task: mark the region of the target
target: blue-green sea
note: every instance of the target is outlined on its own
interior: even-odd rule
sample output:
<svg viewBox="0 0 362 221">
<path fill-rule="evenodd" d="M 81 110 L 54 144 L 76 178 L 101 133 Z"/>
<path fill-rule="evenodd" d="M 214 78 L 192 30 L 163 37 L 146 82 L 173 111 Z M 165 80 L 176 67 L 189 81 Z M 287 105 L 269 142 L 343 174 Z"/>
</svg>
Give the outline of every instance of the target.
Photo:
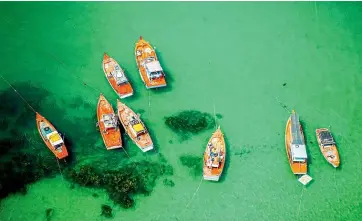
<svg viewBox="0 0 362 221">
<path fill-rule="evenodd" d="M 362 220 L 362 140 L 362 4 L 358 2 L 0 2 L 0 74 L 15 88 L 16 93 L 4 80 L 0 80 L 1 149 L 0 156 L 0 221 L 91 221 L 106 220 L 129 221 L 214 221 L 218 220 L 237 221 L 357 221 Z M 142 117 L 155 143 L 155 150 L 144 153 L 124 135 L 125 150 L 106 150 L 96 124 L 96 110 L 99 94 L 103 93 L 116 110 L 117 96 L 107 81 L 102 69 L 103 52 L 113 57 L 125 71 L 136 93 L 123 101 Z M 181 138 L 165 124 L 165 118 L 186 110 L 195 110 L 217 116 L 216 121 L 225 135 L 227 147 L 226 167 L 219 182 L 203 181 L 200 165 L 205 147 L 214 127 Z M 129 195 L 135 201 L 131 208 L 125 208 L 110 198 L 109 189 L 120 188 L 116 185 L 102 188 L 80 185 L 68 179 L 67 170 L 91 165 L 104 174 L 111 170 L 120 170 L 132 163 L 139 165 L 141 175 L 151 177 L 148 194 L 136 193 Z M 296 110 L 303 126 L 308 152 L 308 173 L 314 180 L 307 186 L 303 186 L 292 172 L 288 163 L 284 141 L 285 124 L 292 109 Z M 167 88 L 151 90 L 146 89 L 138 73 L 134 55 L 135 44 L 141 35 L 153 45 L 166 74 Z M 49 120 L 64 134 L 71 157 L 65 162 L 58 162 L 42 141 L 36 128 L 35 115 L 16 92 L 22 95 L 31 106 Z M 319 149 L 314 129 L 329 126 L 337 143 L 342 165 L 336 170 L 325 161 Z M 112 207 L 112 219 L 100 214 L 102 204 Z M 15 193 L 8 193 L 6 188 L 16 189 Z M 26 183 L 25 188 L 19 184 Z"/>
</svg>

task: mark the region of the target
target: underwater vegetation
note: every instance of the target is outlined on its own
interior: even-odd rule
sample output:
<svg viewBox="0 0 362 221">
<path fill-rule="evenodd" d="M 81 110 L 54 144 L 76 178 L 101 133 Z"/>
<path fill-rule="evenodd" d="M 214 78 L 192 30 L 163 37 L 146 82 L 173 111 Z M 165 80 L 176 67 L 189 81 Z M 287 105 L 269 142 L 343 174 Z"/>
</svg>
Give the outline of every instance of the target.
<svg viewBox="0 0 362 221">
<path fill-rule="evenodd" d="M 12 150 L 16 150 L 16 148 L 25 144 L 25 140 L 23 136 L 19 135 L 21 136 L 16 136 L 12 138 L 8 137 L 7 137 L 0 139 L 0 155 L 3 155 L 7 153 L 8 151 Z"/>
<path fill-rule="evenodd" d="M 170 179 L 165 178 L 163 181 L 163 183 L 165 186 L 174 187 L 175 185 L 174 181 Z"/>
<path fill-rule="evenodd" d="M 188 167 L 190 170 L 190 174 L 194 176 L 199 176 L 202 172 L 202 167 L 203 161 L 202 157 L 200 157 L 189 155 L 183 155 L 179 158 L 180 160 L 182 165 Z"/>
<path fill-rule="evenodd" d="M 222 119 L 224 117 L 222 115 L 218 113 L 218 114 L 215 115 L 217 119 Z"/>
<path fill-rule="evenodd" d="M 67 133 L 65 141 L 69 152 L 73 157 L 67 159 L 67 163 L 60 161 L 59 169 L 56 159 L 43 142 L 36 128 L 34 114 L 11 88 L 0 93 L 0 99 L 8 104 L 0 106 L 0 114 L 7 117 L 1 118 L 0 143 L 0 200 L 12 193 L 20 192 L 25 194 L 27 185 L 38 181 L 43 178 L 55 176 L 61 169 L 65 178 L 71 181 L 70 189 L 75 188 L 74 184 L 86 187 L 105 189 L 111 200 L 125 208 L 129 208 L 135 205 L 133 197 L 136 193 L 147 195 L 151 193 L 159 177 L 173 174 L 173 169 L 162 154 L 158 154 L 157 162 L 143 161 L 139 162 L 125 163 L 121 169 L 114 170 L 100 169 L 104 168 L 119 168 L 117 167 L 102 167 L 94 163 L 101 159 L 96 159 L 83 166 L 78 165 L 82 158 L 88 158 L 87 154 L 90 148 L 101 151 L 97 145 L 91 145 L 101 138 L 89 118 L 75 118 L 69 119 L 64 117 L 65 110 L 55 104 L 53 99 L 48 92 L 43 89 L 34 87 L 28 83 L 19 85 L 13 85 L 36 110 L 48 117 L 50 121 L 54 119 L 54 125 L 62 132 L 62 128 L 68 128 L 63 131 Z M 48 221 L 51 217 L 54 210 L 50 209 L 44 212 Z M 79 122 L 85 122 L 85 131 L 79 132 Z M 79 138 L 78 133 L 86 134 L 88 138 Z M 75 139 L 79 145 L 74 148 L 72 144 Z M 108 208 L 104 207 L 106 213 L 102 216 L 108 216 Z M 167 184 L 174 185 L 172 181 L 168 181 Z M 96 193 L 92 197 L 99 197 Z M 77 104 L 82 101 L 76 100 Z"/>
<path fill-rule="evenodd" d="M 0 114 L 2 117 L 1 123 L 4 123 L 0 132 L 0 199 L 7 197 L 9 194 L 19 192 L 25 194 L 27 184 L 34 183 L 42 178 L 51 176 L 58 172 L 58 167 L 53 155 L 49 154 L 49 150 L 45 146 L 36 146 L 31 144 L 42 139 L 40 137 L 36 137 L 31 133 L 35 130 L 35 119 L 34 114 L 18 96 L 12 89 L 8 89 L 0 93 L 0 99 L 4 105 L 0 105 Z M 39 97 L 46 97 L 50 94 L 43 89 L 35 87 L 30 84 L 23 83 L 16 85 L 17 90 L 24 93 L 24 98 L 34 107 L 38 109 L 40 104 Z"/>
<path fill-rule="evenodd" d="M 101 216 L 105 216 L 103 217 L 109 218 L 113 217 L 112 210 L 112 208 L 108 205 L 103 204 L 101 207 Z"/>
<path fill-rule="evenodd" d="M 172 175 L 173 171 L 171 167 L 166 165 L 147 161 L 142 161 L 140 162 L 134 162 L 130 163 L 118 170 L 99 170 L 89 165 L 81 166 L 79 170 L 72 168 L 68 169 L 66 173 L 66 178 L 73 182 L 85 187 L 102 188 L 106 190 L 111 200 L 118 204 L 124 208 L 130 208 L 134 206 L 135 202 L 132 196 L 135 194 L 143 194 L 147 195 L 151 193 L 157 179 L 159 177 L 163 175 Z"/>
<path fill-rule="evenodd" d="M 25 194 L 26 192 L 26 185 L 37 181 L 44 177 L 48 177 L 55 174 L 58 170 L 57 165 L 53 158 L 42 157 L 38 155 L 34 155 L 23 153 L 18 153 L 10 158 L 10 159 L 2 161 L 0 165 L 0 199 L 5 197 L 12 193 L 21 192 Z"/>
<path fill-rule="evenodd" d="M 51 208 L 47 208 L 49 209 L 46 209 L 45 214 L 46 212 L 46 221 L 50 221 L 53 213 L 55 211 Z"/>
<path fill-rule="evenodd" d="M 187 111 L 182 111 L 176 114 L 171 116 L 165 117 L 165 123 L 170 129 L 176 133 L 177 133 L 185 139 L 187 139 L 187 135 L 190 134 L 196 134 L 203 131 L 211 128 L 215 125 L 215 121 L 212 115 L 195 110 L 185 110 Z"/>
</svg>

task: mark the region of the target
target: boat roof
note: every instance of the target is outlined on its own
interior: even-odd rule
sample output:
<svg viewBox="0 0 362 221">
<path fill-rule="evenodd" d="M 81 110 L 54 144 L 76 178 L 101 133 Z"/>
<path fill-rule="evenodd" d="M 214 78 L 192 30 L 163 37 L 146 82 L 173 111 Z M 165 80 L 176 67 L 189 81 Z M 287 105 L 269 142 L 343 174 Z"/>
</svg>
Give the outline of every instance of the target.
<svg viewBox="0 0 362 221">
<path fill-rule="evenodd" d="M 48 134 L 47 133 L 47 137 L 50 142 L 53 146 L 56 145 L 63 143 L 63 141 L 58 132 L 56 131 L 54 131 L 52 132 Z"/>
<path fill-rule="evenodd" d="M 320 133 L 319 131 L 319 136 L 322 144 L 325 145 L 331 145 L 335 144 L 335 142 L 330 132 L 328 131 L 321 131 Z"/>
<path fill-rule="evenodd" d="M 144 128 L 142 124 L 140 123 L 133 125 L 133 128 L 136 132 L 137 133 L 144 131 Z"/>
<path fill-rule="evenodd" d="M 307 159 L 307 157 L 306 146 L 304 145 L 292 144 L 291 147 L 291 151 L 293 159 L 297 158 L 306 159 Z"/>
<path fill-rule="evenodd" d="M 116 81 L 118 84 L 122 83 L 127 82 L 127 79 L 123 71 L 120 67 L 121 66 L 115 65 L 115 69 L 113 73 L 113 75 L 116 80 Z"/>
<path fill-rule="evenodd" d="M 111 113 L 113 114 L 104 114 L 102 117 L 102 119 L 106 129 L 111 128 L 112 128 L 116 127 L 115 123 L 115 119 L 114 118 L 115 114 Z"/>
<path fill-rule="evenodd" d="M 146 63 L 146 69 L 150 72 L 154 72 L 163 71 L 163 70 L 159 62 L 160 61 L 155 60 L 157 61 L 152 61 L 148 63 Z"/>
<path fill-rule="evenodd" d="M 302 133 L 300 129 L 301 126 L 300 125 L 299 116 L 294 111 L 291 116 L 291 126 L 292 140 L 292 144 L 299 145 L 304 145 L 304 141 Z"/>
</svg>

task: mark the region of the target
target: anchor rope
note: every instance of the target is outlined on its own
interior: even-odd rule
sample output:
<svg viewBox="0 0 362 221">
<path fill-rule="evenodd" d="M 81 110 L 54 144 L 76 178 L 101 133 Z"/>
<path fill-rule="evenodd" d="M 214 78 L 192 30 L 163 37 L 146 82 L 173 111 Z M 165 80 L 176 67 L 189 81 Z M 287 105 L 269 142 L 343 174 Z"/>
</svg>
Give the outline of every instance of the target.
<svg viewBox="0 0 362 221">
<path fill-rule="evenodd" d="M 52 56 L 56 60 L 64 67 L 66 68 L 68 72 L 73 73 L 70 69 L 59 57 L 52 53 L 48 52 L 48 54 Z M 92 86 L 84 81 L 78 76 L 75 74 L 73 74 L 78 80 L 82 82 L 84 86 L 87 86 L 95 91 L 99 93 L 100 93 L 102 92 L 98 89 Z"/>
<path fill-rule="evenodd" d="M 217 128 L 217 124 L 216 113 L 215 102 L 213 102 L 213 109 L 214 113 L 215 127 L 215 131 Z"/>
<path fill-rule="evenodd" d="M 302 204 L 302 200 L 303 194 L 306 189 L 306 187 L 303 187 L 302 190 L 300 197 L 300 199 L 298 207 L 297 217 L 299 217 L 301 205 Z"/>
<path fill-rule="evenodd" d="M 59 162 L 59 160 L 56 156 L 57 163 L 59 170 L 60 173 L 63 181 L 64 181 L 64 179 L 61 169 Z"/>
<path fill-rule="evenodd" d="M 275 98 L 282 108 L 286 110 L 290 115 L 291 113 L 291 111 L 285 106 L 287 105 L 284 105 L 282 101 L 281 102 L 277 96 L 275 96 Z"/>
<path fill-rule="evenodd" d="M 198 192 L 204 179 L 203 178 L 202 176 L 201 179 L 196 190 L 193 194 L 193 195 L 186 205 L 184 209 L 182 211 L 180 215 L 182 215 L 184 212 L 189 206 Z"/>
<path fill-rule="evenodd" d="M 78 76 L 74 74 L 73 74 L 78 80 L 82 82 L 84 86 L 87 86 L 94 90 L 94 91 L 98 92 L 98 94 L 102 93 L 101 91 L 96 88 L 85 82 Z M 72 73 L 72 72 L 68 66 L 58 57 L 54 54 L 52 53 L 48 53 L 53 57 L 68 70 L 68 72 Z M 126 148 L 122 148 L 125 153 L 126 154 L 129 159 L 130 157 L 128 153 L 125 149 Z M 97 121 L 97 125 L 98 127 L 98 123 Z"/>
<path fill-rule="evenodd" d="M 1 75 L 0 76 L 14 91 L 28 106 L 34 113 L 38 113 L 35 110 L 25 99 L 9 82 Z M 63 181 L 64 181 L 64 179 L 61 169 L 58 158 L 56 158 L 58 167 Z M 24 136 L 27 141 L 31 144 L 33 142 L 26 136 L 26 132 L 24 135 Z"/>
<path fill-rule="evenodd" d="M 27 102 L 24 98 L 11 84 L 1 75 L 0 76 L 4 81 L 5 82 L 10 86 L 19 97 L 23 100 L 34 113 L 36 113 L 35 109 Z"/>
</svg>

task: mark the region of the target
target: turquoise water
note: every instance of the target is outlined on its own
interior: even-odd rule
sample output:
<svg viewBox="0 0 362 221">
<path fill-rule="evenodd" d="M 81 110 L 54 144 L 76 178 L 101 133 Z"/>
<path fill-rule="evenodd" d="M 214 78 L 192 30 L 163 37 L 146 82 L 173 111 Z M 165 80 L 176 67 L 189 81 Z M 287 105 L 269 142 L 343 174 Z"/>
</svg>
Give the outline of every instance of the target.
<svg viewBox="0 0 362 221">
<path fill-rule="evenodd" d="M 160 177 L 149 196 L 135 195 L 135 208 L 125 209 L 113 204 L 104 190 L 79 187 L 69 188 L 70 184 L 58 171 L 57 176 L 43 179 L 30 185 L 26 195 L 14 194 L 1 200 L 0 220 L 46 220 L 45 209 L 52 208 L 51 220 L 105 220 L 100 214 L 101 204 L 112 205 L 115 220 L 341 220 L 358 220 L 362 219 L 360 177 L 362 152 L 360 147 L 362 91 L 361 63 L 362 39 L 362 7 L 361 3 L 311 2 L 264 3 L 260 2 L 207 3 L 193 2 L 62 3 L 0 3 L 1 16 L 1 74 L 34 106 L 60 130 L 64 131 L 74 157 L 69 167 L 91 164 L 103 169 L 118 168 L 131 161 L 147 160 L 158 163 L 160 153 L 173 168 L 174 188 L 163 184 L 164 177 Z M 141 114 L 155 141 L 157 153 L 143 153 L 131 142 L 125 143 L 130 159 L 121 151 L 105 151 L 99 132 L 94 128 L 96 107 L 100 91 L 115 107 L 117 98 L 104 76 L 101 66 L 104 51 L 115 58 L 125 70 L 135 90 L 135 96 L 125 100 L 126 104 Z M 207 141 L 213 131 L 207 130 L 183 142 L 164 124 L 164 118 L 183 110 L 193 109 L 213 114 L 215 106 L 215 112 L 223 116 L 217 121 L 226 136 L 228 147 L 228 162 L 221 181 L 217 183 L 201 181 L 201 172 L 196 174 L 181 163 L 180 157 L 184 155 L 201 156 Z M 288 165 L 284 144 L 284 129 L 289 113 L 284 109 L 297 111 L 304 127 L 310 163 L 308 174 L 315 180 L 307 187 L 303 187 L 292 173 Z M 167 75 L 168 88 L 164 90 L 146 90 L 137 71 L 134 55 L 134 44 L 141 35 L 154 46 Z M 319 150 L 315 136 L 315 128 L 330 126 L 338 145 L 342 167 L 336 170 L 325 161 Z M 20 123 L 25 122 L 20 131 L 29 135 L 26 151 L 40 153 L 43 158 L 49 159 L 53 157 L 37 135 L 34 116 L 28 111 Z M 18 109 L 27 107 L 14 95 L 17 100 L 1 106 L 17 104 Z M 2 91 L 8 90 L 8 84 L 0 83 Z M 57 162 L 49 160 L 49 165 L 57 169 Z"/>
</svg>

